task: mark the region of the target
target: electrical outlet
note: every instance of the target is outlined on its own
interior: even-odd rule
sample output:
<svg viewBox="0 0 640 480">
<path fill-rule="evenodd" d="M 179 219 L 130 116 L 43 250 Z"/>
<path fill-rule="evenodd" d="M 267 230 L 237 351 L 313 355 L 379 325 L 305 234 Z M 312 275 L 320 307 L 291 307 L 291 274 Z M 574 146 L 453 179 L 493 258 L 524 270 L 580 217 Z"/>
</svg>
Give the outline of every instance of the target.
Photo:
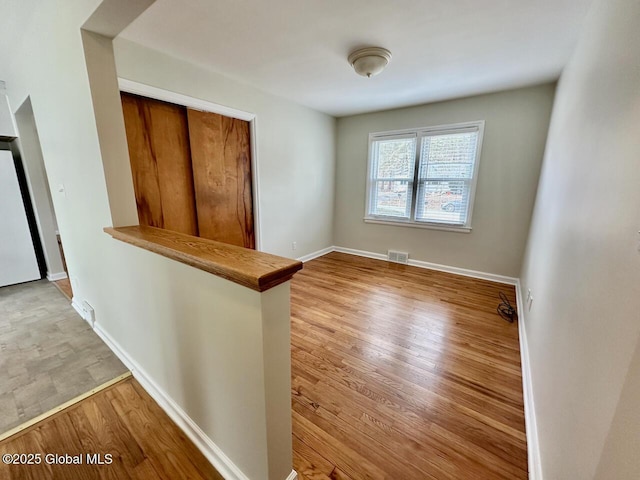
<svg viewBox="0 0 640 480">
<path fill-rule="evenodd" d="M 295 241 L 293 242 L 292 243 L 292 250 L 294 250 L 294 252 L 297 248 L 297 242 Z"/>
</svg>

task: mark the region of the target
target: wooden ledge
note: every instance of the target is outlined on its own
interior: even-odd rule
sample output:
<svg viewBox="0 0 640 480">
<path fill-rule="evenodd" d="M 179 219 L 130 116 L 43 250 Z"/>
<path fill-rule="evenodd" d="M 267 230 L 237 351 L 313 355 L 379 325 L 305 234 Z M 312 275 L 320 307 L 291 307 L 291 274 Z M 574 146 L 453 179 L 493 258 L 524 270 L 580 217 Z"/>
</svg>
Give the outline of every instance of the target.
<svg viewBox="0 0 640 480">
<path fill-rule="evenodd" d="M 287 281 L 303 266 L 302 262 L 219 242 L 157 228 L 144 226 L 129 226 L 103 229 L 114 238 L 221 277 L 254 290 L 262 292 Z"/>
</svg>

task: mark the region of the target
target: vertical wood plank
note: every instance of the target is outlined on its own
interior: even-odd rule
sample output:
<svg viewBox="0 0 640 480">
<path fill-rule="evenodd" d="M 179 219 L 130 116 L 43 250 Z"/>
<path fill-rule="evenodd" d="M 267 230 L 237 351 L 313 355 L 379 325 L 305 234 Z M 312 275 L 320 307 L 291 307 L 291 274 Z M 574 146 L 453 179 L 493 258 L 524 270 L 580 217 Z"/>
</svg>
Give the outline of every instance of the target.
<svg viewBox="0 0 640 480">
<path fill-rule="evenodd" d="M 188 109 L 188 122 L 199 233 L 201 237 L 249 248 L 255 248 L 252 189 L 251 160 L 249 128 L 248 122 L 212 113 Z"/>
<path fill-rule="evenodd" d="M 141 225 L 153 226 L 192 235 L 198 235 L 187 117 L 185 107 L 124 93 L 121 96 L 139 220 Z"/>
</svg>

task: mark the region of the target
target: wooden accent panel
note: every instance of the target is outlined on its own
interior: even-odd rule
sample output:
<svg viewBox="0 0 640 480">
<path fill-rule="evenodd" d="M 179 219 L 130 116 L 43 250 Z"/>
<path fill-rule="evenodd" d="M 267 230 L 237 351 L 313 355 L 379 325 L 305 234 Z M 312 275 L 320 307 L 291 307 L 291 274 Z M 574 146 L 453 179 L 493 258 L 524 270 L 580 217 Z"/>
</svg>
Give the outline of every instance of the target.
<svg viewBox="0 0 640 480">
<path fill-rule="evenodd" d="M 292 381 L 294 466 L 301 480 L 338 479 L 349 480 L 372 479 L 527 479 L 527 454 L 518 332 L 518 326 L 502 320 L 496 312 L 501 290 L 515 306 L 515 292 L 513 286 L 339 253 L 332 253 L 306 263 L 304 270 L 292 279 Z"/>
<path fill-rule="evenodd" d="M 264 291 L 289 280 L 303 266 L 302 262 L 220 242 L 190 236 L 152 227 L 138 226 L 106 228 L 103 230 L 115 239 L 128 243 L 213 274 L 257 291 Z"/>
<path fill-rule="evenodd" d="M 86 480 L 119 479 L 171 479 L 188 478 L 194 480 L 224 480 L 221 476 L 194 445 L 142 388 L 136 380 L 130 378 L 110 387 L 0 443 L 0 454 L 11 453 L 39 453 L 43 456 L 48 453 L 62 455 L 84 455 L 84 462 L 80 465 L 48 465 L 44 460 L 38 465 L 6 465 L 0 462 L 0 478 L 9 480 L 20 479 L 63 479 Z M 89 465 L 86 460 L 87 453 L 111 454 L 114 461 L 109 465 Z"/>
<path fill-rule="evenodd" d="M 153 226 L 192 235 L 198 234 L 188 129 L 186 108 L 171 104 L 121 92 L 121 97 L 139 219 L 141 225 Z"/>
<path fill-rule="evenodd" d="M 212 113 L 188 109 L 188 120 L 199 232 L 201 237 L 247 248 L 255 248 L 252 187 L 250 137 L 248 122 Z"/>
</svg>

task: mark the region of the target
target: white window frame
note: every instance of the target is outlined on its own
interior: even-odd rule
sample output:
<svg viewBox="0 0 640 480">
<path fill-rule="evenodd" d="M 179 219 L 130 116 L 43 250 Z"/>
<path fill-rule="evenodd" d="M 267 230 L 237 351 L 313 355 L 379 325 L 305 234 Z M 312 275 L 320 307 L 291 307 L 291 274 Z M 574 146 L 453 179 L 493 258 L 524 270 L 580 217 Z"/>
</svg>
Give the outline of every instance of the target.
<svg viewBox="0 0 640 480">
<path fill-rule="evenodd" d="M 365 213 L 364 220 L 367 223 L 402 226 L 468 233 L 472 230 L 471 224 L 481 155 L 485 120 L 418 128 L 369 133 Z M 448 134 L 462 132 L 476 128 L 478 132 L 478 137 L 475 157 L 473 167 L 473 175 L 470 182 L 468 211 L 466 223 L 462 225 L 436 222 L 428 222 L 415 219 L 416 213 L 417 193 L 419 181 L 419 166 L 421 151 L 421 139 L 425 136 Z M 374 150 L 373 145 L 374 141 L 391 137 L 402 138 L 402 136 L 416 136 L 416 142 L 414 172 L 411 196 L 410 219 L 405 219 L 389 216 L 371 214 L 371 203 L 374 199 L 373 190 L 375 183 L 373 179 Z"/>
</svg>

